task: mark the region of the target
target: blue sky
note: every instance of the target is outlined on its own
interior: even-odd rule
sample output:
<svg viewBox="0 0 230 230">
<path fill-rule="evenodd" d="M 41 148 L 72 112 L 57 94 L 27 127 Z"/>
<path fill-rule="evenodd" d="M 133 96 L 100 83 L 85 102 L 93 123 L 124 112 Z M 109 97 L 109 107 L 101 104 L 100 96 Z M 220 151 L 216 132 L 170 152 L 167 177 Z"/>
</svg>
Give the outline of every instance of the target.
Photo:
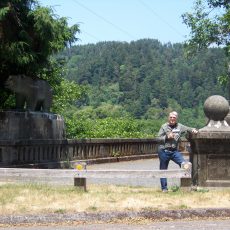
<svg viewBox="0 0 230 230">
<path fill-rule="evenodd" d="M 189 31 L 190 31 L 182 21 L 181 15 L 192 10 L 194 0 L 39 0 L 39 3 L 43 6 L 51 6 L 56 14 L 62 17 L 67 17 L 70 26 L 75 23 L 79 24 L 81 33 L 77 36 L 80 40 L 76 43 L 80 45 L 82 44 L 95 43 L 102 41 L 125 41 L 127 42 L 134 41 L 145 38 L 156 39 L 163 43 L 172 42 L 170 43 L 182 42 L 188 39 Z"/>
</svg>

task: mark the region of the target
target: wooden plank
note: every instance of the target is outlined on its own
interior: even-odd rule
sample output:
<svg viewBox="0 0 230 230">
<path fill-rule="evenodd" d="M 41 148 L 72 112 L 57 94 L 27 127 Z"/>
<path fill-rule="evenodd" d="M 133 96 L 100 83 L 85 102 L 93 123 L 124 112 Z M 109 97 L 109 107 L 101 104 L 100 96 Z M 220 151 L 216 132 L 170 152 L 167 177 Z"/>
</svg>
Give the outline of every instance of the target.
<svg viewBox="0 0 230 230">
<path fill-rule="evenodd" d="M 55 169 L 34 169 L 16 168 L 0 168 L 0 180 L 2 176 L 3 177 L 53 177 L 51 178 L 60 177 L 68 177 L 73 178 L 75 175 L 76 170 L 70 169 L 71 170 Z"/>
<path fill-rule="evenodd" d="M 77 171 L 75 177 L 84 178 L 105 178 L 109 179 L 122 178 L 149 178 L 160 178 L 164 177 L 169 178 L 191 178 L 191 174 L 189 171 L 182 169 L 177 169 L 173 170 L 87 170 Z"/>
<path fill-rule="evenodd" d="M 0 181 L 10 180 L 9 179 L 18 181 L 19 180 L 25 180 L 23 181 L 35 179 L 37 178 L 40 181 L 44 180 L 46 181 L 58 179 L 60 180 L 66 178 L 112 178 L 110 179 L 117 178 L 159 178 L 163 177 L 170 178 L 191 178 L 191 169 L 184 169 L 162 170 L 105 170 L 83 170 L 67 169 L 69 170 L 63 169 L 33 169 L 11 168 L 0 168 Z"/>
</svg>

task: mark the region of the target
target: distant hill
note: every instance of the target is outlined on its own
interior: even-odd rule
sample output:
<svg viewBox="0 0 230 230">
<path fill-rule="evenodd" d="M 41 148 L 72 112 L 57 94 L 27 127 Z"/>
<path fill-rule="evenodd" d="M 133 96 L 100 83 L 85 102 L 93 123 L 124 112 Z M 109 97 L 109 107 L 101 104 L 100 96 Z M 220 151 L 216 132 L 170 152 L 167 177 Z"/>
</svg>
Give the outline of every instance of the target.
<svg viewBox="0 0 230 230">
<path fill-rule="evenodd" d="M 59 57 L 67 59 L 68 78 L 82 85 L 88 85 L 90 90 L 87 97 L 78 102 L 77 106 L 89 105 L 97 107 L 104 103 L 109 104 L 122 106 L 122 108 L 136 118 L 148 118 L 153 108 L 158 108 L 162 109 L 169 108 L 194 109 L 202 105 L 208 96 L 216 94 L 227 97 L 227 89 L 218 83 L 218 77 L 222 75 L 226 74 L 226 59 L 223 49 L 219 48 L 211 48 L 195 57 L 188 59 L 185 56 L 182 44 L 162 44 L 158 40 L 148 39 L 142 39 L 131 43 L 121 42 L 100 42 L 96 44 L 92 44 L 75 46 L 59 54 Z"/>
</svg>

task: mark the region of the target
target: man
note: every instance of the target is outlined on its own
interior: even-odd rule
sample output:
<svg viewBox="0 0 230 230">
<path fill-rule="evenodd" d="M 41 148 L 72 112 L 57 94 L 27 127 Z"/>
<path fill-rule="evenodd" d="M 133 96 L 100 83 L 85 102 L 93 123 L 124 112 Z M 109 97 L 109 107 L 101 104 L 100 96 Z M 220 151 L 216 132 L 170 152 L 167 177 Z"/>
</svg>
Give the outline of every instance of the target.
<svg viewBox="0 0 230 230">
<path fill-rule="evenodd" d="M 180 166 L 185 161 L 181 153 L 181 152 L 178 151 L 178 147 L 181 135 L 186 132 L 189 131 L 195 133 L 199 132 L 194 128 L 188 127 L 177 122 L 178 117 L 178 113 L 174 111 L 170 112 L 168 118 L 168 122 L 162 125 L 159 131 L 158 135 L 160 139 L 161 143 L 158 150 L 158 154 L 160 162 L 160 170 L 164 170 L 168 169 L 168 165 L 170 160 L 174 161 L 174 162 Z M 161 178 L 160 180 L 161 184 L 161 188 L 163 192 L 168 192 L 167 183 L 167 179 L 165 178 Z"/>
</svg>

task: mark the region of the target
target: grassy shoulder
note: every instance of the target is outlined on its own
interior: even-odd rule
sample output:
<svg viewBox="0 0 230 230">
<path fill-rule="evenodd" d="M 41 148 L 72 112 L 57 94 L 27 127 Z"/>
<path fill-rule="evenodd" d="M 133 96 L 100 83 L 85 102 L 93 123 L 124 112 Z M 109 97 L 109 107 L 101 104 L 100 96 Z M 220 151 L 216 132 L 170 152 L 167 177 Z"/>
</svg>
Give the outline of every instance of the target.
<svg viewBox="0 0 230 230">
<path fill-rule="evenodd" d="M 153 188 L 106 185 L 89 185 L 87 192 L 72 186 L 54 186 L 34 184 L 2 184 L 0 187 L 0 215 L 25 214 L 67 213 L 86 212 L 120 211 L 164 210 L 172 210 L 202 208 L 230 208 L 230 189 L 215 189 L 210 190 L 204 189 L 200 189 L 196 191 L 190 191 L 172 187 L 173 191 L 168 193 L 162 193 L 159 189 Z"/>
</svg>

